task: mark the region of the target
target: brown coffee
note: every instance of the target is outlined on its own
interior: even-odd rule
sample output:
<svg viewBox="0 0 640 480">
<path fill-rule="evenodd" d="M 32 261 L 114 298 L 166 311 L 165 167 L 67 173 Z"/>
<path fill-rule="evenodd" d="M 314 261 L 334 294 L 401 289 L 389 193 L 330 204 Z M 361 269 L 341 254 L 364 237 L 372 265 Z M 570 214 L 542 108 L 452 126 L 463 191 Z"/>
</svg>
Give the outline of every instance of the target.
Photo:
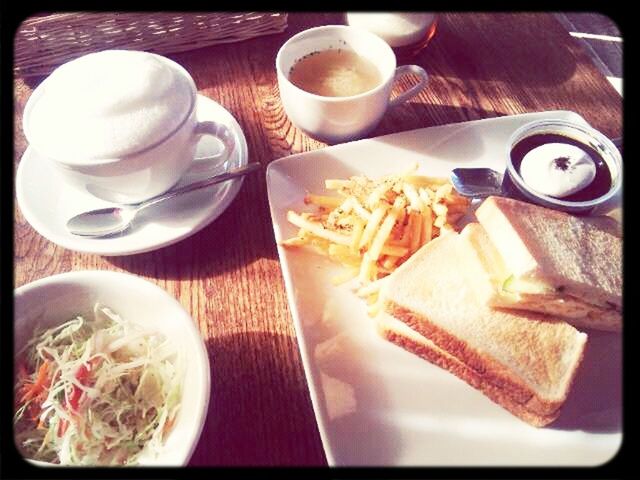
<svg viewBox="0 0 640 480">
<path fill-rule="evenodd" d="M 338 49 L 332 49 L 311 53 L 297 61 L 289 72 L 289 80 L 298 87 L 313 94 L 330 97 L 346 97 L 360 94 L 373 89 L 382 82 L 382 77 L 377 67 L 369 60 L 350 50 Z"/>
</svg>

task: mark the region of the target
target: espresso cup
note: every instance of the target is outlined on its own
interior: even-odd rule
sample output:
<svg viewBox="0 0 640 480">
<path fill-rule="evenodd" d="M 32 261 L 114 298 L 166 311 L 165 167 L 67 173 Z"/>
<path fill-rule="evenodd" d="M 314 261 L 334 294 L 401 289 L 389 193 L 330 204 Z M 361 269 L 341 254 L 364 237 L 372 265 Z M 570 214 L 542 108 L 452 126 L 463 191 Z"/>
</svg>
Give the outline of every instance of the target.
<svg viewBox="0 0 640 480">
<path fill-rule="evenodd" d="M 394 52 L 384 40 L 367 30 L 350 26 L 333 25 L 313 28 L 298 33 L 283 44 L 276 57 L 276 69 L 281 101 L 286 113 L 293 124 L 310 136 L 326 143 L 333 144 L 361 138 L 375 128 L 389 107 L 400 105 L 416 95 L 425 88 L 428 82 L 427 71 L 416 65 L 405 65 L 398 67 Z M 309 92 L 295 85 L 291 80 L 291 71 L 301 59 L 328 50 L 348 50 L 372 63 L 379 73 L 379 81 L 372 89 L 357 94 L 348 96 L 324 96 Z M 418 83 L 393 99 L 389 99 L 396 79 L 409 74 L 416 74 L 419 78 Z"/>
<path fill-rule="evenodd" d="M 105 200 L 118 203 L 138 203 L 167 191 L 190 169 L 217 169 L 226 162 L 236 146 L 233 134 L 226 126 L 212 121 L 198 121 L 196 113 L 197 92 L 194 80 L 184 68 L 168 58 L 147 52 L 124 50 L 107 50 L 89 54 L 61 65 L 36 88 L 26 104 L 23 119 L 23 129 L 30 147 L 54 168 L 62 187 L 72 186 Z M 202 135 L 212 135 L 222 144 L 221 152 L 207 159 L 194 159 L 197 144 Z"/>
</svg>

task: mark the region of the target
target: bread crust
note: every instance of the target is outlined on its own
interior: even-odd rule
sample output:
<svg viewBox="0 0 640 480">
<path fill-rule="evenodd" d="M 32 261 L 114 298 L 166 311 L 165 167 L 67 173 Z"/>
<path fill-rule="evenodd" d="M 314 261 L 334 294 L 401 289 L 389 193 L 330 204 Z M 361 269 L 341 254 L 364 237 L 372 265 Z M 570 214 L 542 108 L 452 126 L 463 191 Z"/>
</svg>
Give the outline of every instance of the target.
<svg viewBox="0 0 640 480">
<path fill-rule="evenodd" d="M 384 308 L 387 312 L 423 336 L 430 340 L 443 351 L 455 358 L 466 368 L 467 376 L 461 376 L 453 372 L 465 381 L 474 376 L 484 384 L 484 389 L 492 389 L 494 396 L 507 397 L 527 410 L 532 414 L 544 417 L 550 417 L 557 413 L 564 402 L 578 371 L 577 366 L 572 372 L 563 395 L 553 400 L 545 399 L 540 397 L 509 369 L 490 357 L 479 353 L 472 348 L 465 342 L 451 335 L 445 330 L 432 323 L 428 318 L 414 313 L 392 302 L 387 302 Z M 584 353 L 583 347 L 578 354 L 577 365 L 581 364 Z"/>
<path fill-rule="evenodd" d="M 510 396 L 503 390 L 488 381 L 483 375 L 436 347 L 432 348 L 428 343 L 417 342 L 390 328 L 381 327 L 380 332 L 385 339 L 414 354 L 450 372 L 474 388 L 479 390 L 492 401 L 501 406 L 520 419 L 535 427 L 544 427 L 556 420 L 560 413 L 559 408 L 547 414 L 541 414 L 529 408 L 528 403 L 522 403 Z"/>
</svg>

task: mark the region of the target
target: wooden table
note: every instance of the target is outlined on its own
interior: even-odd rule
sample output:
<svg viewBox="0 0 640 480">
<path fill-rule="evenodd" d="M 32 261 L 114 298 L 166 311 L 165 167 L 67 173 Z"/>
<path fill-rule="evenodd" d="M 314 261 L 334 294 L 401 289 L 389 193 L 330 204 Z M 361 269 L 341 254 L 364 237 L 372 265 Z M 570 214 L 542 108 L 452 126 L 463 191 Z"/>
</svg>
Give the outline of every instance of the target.
<svg viewBox="0 0 640 480">
<path fill-rule="evenodd" d="M 105 257 L 69 251 L 42 238 L 26 221 L 15 203 L 15 281 L 16 287 L 49 275 L 73 270 L 100 269 L 128 272 L 150 280 L 173 294 L 194 317 L 206 342 L 212 366 L 212 388 L 210 410 L 202 436 L 192 460 L 192 465 L 326 465 L 300 358 L 276 250 L 267 200 L 264 174 L 248 177 L 235 201 L 216 221 L 195 235 L 172 246 L 148 253 L 119 257 Z M 568 109 L 581 114 L 592 126 L 613 138 L 622 135 L 621 98 L 574 40 L 550 14 L 442 14 L 434 41 L 413 61 L 427 69 L 432 77 L 429 88 L 404 106 L 389 112 L 372 136 L 455 122 L 543 110 Z M 200 93 L 216 100 L 236 117 L 247 138 L 251 160 L 266 164 L 282 156 L 325 147 L 291 126 L 279 100 L 274 64 L 277 49 L 294 33 L 316 25 L 345 23 L 342 14 L 289 14 L 289 26 L 285 33 L 170 56 L 192 73 Z M 22 108 L 39 79 L 15 80 L 15 166 L 27 147 L 21 126 Z"/>
</svg>

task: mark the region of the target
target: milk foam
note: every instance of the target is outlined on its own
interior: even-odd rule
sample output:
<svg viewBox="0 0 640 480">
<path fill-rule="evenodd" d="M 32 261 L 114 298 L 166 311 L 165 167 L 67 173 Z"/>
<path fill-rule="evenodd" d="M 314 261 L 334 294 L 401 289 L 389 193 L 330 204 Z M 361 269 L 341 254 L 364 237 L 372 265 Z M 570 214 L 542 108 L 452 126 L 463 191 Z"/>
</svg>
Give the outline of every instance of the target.
<svg viewBox="0 0 640 480">
<path fill-rule="evenodd" d="M 25 121 L 25 128 L 29 141 L 44 153 L 56 159 L 74 161 L 116 157 L 139 151 L 162 140 L 177 128 L 189 112 L 194 101 L 191 81 L 186 76 L 161 57 L 144 52 L 119 50 L 108 50 L 87 55 L 60 66 L 41 85 L 41 91 Z"/>
<path fill-rule="evenodd" d="M 435 15 L 430 13 L 348 13 L 347 18 L 349 25 L 364 28 L 379 36 L 384 40 L 392 47 L 398 47 L 413 44 L 423 39 L 435 19 Z"/>
</svg>

